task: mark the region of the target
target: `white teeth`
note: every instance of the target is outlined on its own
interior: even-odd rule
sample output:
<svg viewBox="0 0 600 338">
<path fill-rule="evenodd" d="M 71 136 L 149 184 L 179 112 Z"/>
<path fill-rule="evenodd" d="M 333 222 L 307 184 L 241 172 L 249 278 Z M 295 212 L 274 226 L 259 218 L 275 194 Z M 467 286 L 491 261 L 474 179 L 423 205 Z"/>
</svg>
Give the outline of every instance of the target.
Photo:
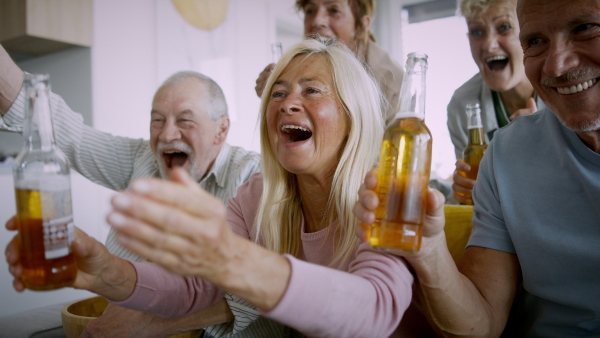
<svg viewBox="0 0 600 338">
<path fill-rule="evenodd" d="M 592 79 L 585 82 L 575 85 L 568 87 L 556 87 L 557 91 L 561 94 L 574 94 L 582 91 L 585 90 L 594 85 L 597 81 L 596 79 Z"/>
<path fill-rule="evenodd" d="M 487 59 L 486 58 L 486 62 L 499 61 L 503 61 L 507 59 L 509 59 L 505 56 L 495 56 L 491 57 Z"/>
<path fill-rule="evenodd" d="M 289 131 L 289 129 L 297 129 L 305 132 L 309 132 L 311 131 L 307 129 L 296 125 L 283 125 L 281 128 L 282 131 L 288 133 Z"/>
</svg>

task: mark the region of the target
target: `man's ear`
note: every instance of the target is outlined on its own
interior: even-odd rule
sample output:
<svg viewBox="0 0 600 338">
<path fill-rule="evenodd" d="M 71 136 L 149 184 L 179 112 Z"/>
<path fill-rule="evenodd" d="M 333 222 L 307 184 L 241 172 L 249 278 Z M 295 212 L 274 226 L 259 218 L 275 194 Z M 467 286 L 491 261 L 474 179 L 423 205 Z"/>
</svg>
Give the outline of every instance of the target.
<svg viewBox="0 0 600 338">
<path fill-rule="evenodd" d="M 222 144 L 225 142 L 228 132 L 230 124 L 230 123 L 229 119 L 227 115 L 222 115 L 217 121 L 217 126 L 218 130 L 216 135 L 215 136 L 214 144 L 217 145 Z"/>
</svg>

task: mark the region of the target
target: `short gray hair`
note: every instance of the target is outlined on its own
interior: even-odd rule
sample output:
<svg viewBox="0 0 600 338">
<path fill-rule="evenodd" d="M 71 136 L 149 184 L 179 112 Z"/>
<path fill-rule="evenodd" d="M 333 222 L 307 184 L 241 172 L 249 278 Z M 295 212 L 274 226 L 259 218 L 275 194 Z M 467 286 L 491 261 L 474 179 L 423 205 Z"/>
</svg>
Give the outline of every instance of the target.
<svg viewBox="0 0 600 338">
<path fill-rule="evenodd" d="M 457 0 L 457 12 L 468 20 L 473 19 L 478 16 L 484 13 L 488 10 L 491 5 L 498 3 L 513 3 L 516 8 L 517 0 Z"/>
<path fill-rule="evenodd" d="M 214 80 L 200 73 L 193 71 L 181 71 L 172 75 L 161 84 L 161 88 L 166 86 L 178 84 L 180 82 L 186 79 L 191 78 L 197 79 L 204 87 L 207 93 L 209 107 L 207 107 L 207 111 L 210 117 L 215 121 L 222 116 L 228 116 L 228 109 L 225 97 L 223 92 L 219 85 Z"/>
</svg>

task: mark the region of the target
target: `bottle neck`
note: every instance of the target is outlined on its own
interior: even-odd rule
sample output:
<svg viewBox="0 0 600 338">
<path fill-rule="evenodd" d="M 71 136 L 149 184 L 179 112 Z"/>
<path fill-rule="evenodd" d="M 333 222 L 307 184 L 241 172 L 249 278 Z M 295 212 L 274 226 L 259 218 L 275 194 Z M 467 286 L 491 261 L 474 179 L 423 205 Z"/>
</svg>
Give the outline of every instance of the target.
<svg viewBox="0 0 600 338">
<path fill-rule="evenodd" d="M 26 97 L 26 117 L 23 134 L 25 141 L 25 146 L 33 150 L 38 150 L 44 152 L 49 152 L 54 150 L 55 146 L 55 141 L 53 133 L 52 119 L 50 107 L 48 77 L 43 75 L 28 75 L 24 82 Z"/>
<path fill-rule="evenodd" d="M 406 117 L 406 116 L 415 117 L 422 120 L 425 119 L 426 76 L 427 64 L 427 56 L 411 53 L 407 59 L 406 70 L 403 80 L 400 95 L 400 102 L 399 113 Z"/>
<path fill-rule="evenodd" d="M 485 141 L 483 128 L 469 128 L 468 131 L 469 144 L 480 145 L 482 145 L 486 143 Z"/>
<path fill-rule="evenodd" d="M 484 134 L 483 129 L 481 117 L 481 112 L 478 104 L 474 105 L 467 105 L 468 122 L 469 144 L 479 144 L 477 145 L 485 144 Z"/>
</svg>

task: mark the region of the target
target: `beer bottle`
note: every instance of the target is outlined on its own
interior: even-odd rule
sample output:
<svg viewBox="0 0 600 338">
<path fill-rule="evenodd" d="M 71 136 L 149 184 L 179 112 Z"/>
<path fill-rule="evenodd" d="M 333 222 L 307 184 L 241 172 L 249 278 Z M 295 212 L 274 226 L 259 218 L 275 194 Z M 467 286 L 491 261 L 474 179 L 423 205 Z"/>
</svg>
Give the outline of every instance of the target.
<svg viewBox="0 0 600 338">
<path fill-rule="evenodd" d="M 26 99 L 26 116 L 23 133 L 24 145 L 15 162 L 13 169 L 14 183 L 16 196 L 17 220 L 21 250 L 20 255 L 23 268 L 22 280 L 26 288 L 33 290 L 50 290 L 72 285 L 76 277 L 77 269 L 74 256 L 70 250 L 70 245 L 74 238 L 74 229 L 72 211 L 69 167 L 67 157 L 58 149 L 54 138 L 50 105 L 49 75 L 25 74 L 24 83 Z"/>
<path fill-rule="evenodd" d="M 424 122 L 425 112 L 425 92 L 427 61 L 427 55 L 418 53 L 409 53 L 406 65 L 406 70 L 401 87 L 399 112 L 385 130 L 380 156 L 378 176 L 378 184 L 376 191 L 380 202 L 376 212 L 376 220 L 372 227 L 369 239 L 371 246 L 385 251 L 398 252 L 418 252 L 421 244 L 422 225 L 425 215 L 426 199 L 430 174 L 432 143 L 432 136 Z"/>
<path fill-rule="evenodd" d="M 467 172 L 459 171 L 459 174 L 470 179 L 474 180 L 477 178 L 480 162 L 487 148 L 487 145 L 485 141 L 483 127 L 482 127 L 480 106 L 477 102 L 472 104 L 467 104 L 466 108 L 466 112 L 468 116 L 468 128 L 469 140 L 467 145 L 463 152 L 463 159 L 472 168 Z M 471 193 L 461 193 L 457 192 L 460 196 L 471 199 Z"/>
</svg>

